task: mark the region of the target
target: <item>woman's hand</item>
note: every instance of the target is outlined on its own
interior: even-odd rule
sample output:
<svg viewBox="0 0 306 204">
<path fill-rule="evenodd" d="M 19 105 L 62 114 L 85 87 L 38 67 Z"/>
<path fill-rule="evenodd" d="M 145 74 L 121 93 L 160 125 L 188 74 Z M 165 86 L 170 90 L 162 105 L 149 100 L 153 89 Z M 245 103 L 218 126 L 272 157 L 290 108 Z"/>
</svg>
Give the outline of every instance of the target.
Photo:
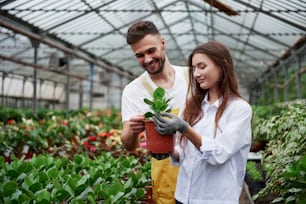
<svg viewBox="0 0 306 204">
<path fill-rule="evenodd" d="M 156 129 L 160 134 L 165 135 L 171 135 L 178 131 L 182 133 L 183 133 L 187 130 L 188 126 L 188 123 L 182 119 L 173 114 L 165 112 L 158 114 L 158 116 L 153 116 L 153 120 L 156 125 Z"/>
</svg>

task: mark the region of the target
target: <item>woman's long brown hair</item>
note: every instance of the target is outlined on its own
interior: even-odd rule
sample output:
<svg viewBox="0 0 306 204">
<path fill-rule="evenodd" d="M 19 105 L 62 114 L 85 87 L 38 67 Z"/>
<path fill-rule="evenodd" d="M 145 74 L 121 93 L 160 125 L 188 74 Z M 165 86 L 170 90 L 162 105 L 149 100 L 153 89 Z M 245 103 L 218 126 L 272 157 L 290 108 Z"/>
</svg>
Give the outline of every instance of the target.
<svg viewBox="0 0 306 204">
<path fill-rule="evenodd" d="M 189 73 L 189 90 L 191 93 L 189 97 L 186 102 L 186 106 L 183 113 L 183 119 L 188 122 L 191 126 L 195 125 L 203 116 L 202 105 L 203 100 L 205 96 L 208 92 L 208 90 L 203 90 L 193 76 L 192 61 L 193 56 L 197 53 L 204 54 L 209 57 L 220 70 L 220 77 L 218 85 L 218 90 L 219 98 L 222 97 L 222 101 L 217 111 L 215 118 L 215 135 L 218 127 L 218 123 L 231 97 L 241 97 L 238 91 L 238 85 L 234 69 L 233 61 L 231 55 L 229 51 L 224 45 L 216 41 L 212 41 L 198 46 L 191 52 L 188 59 Z M 183 134 L 180 140 L 181 144 L 185 137 Z"/>
</svg>

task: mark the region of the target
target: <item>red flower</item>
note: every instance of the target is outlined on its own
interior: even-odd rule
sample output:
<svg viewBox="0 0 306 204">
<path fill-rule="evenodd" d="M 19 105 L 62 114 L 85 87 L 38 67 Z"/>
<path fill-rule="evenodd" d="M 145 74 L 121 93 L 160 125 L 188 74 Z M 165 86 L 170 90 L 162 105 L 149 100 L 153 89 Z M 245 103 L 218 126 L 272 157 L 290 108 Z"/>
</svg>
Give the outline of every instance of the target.
<svg viewBox="0 0 306 204">
<path fill-rule="evenodd" d="M 68 126 L 68 121 L 66 120 L 62 120 L 61 123 L 62 126 Z"/>
<path fill-rule="evenodd" d="M 97 139 L 97 137 L 95 136 L 88 136 L 88 141 L 96 141 Z"/>
<path fill-rule="evenodd" d="M 109 137 L 113 135 L 115 133 L 113 132 L 102 132 L 98 133 L 98 136 L 101 137 Z"/>
<path fill-rule="evenodd" d="M 86 141 L 84 141 L 83 144 L 86 148 L 90 148 L 90 144 Z"/>
<path fill-rule="evenodd" d="M 7 124 L 11 125 L 15 123 L 16 122 L 12 119 L 8 119 L 7 122 Z"/>
<path fill-rule="evenodd" d="M 94 146 L 90 146 L 90 149 L 89 147 L 90 152 L 95 152 L 96 150 Z"/>
</svg>

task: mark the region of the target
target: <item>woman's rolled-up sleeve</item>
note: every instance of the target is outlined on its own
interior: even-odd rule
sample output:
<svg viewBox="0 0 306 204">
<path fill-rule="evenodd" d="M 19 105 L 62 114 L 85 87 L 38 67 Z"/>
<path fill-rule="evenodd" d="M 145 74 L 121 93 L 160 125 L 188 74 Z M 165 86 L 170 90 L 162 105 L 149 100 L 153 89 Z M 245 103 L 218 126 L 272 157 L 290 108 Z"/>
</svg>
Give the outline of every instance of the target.
<svg viewBox="0 0 306 204">
<path fill-rule="evenodd" d="M 232 107 L 226 118 L 221 118 L 219 125 L 220 129 L 218 129 L 217 133 L 215 138 L 211 137 L 202 137 L 202 144 L 199 151 L 198 155 L 201 159 L 205 159 L 209 163 L 213 165 L 217 165 L 222 164 L 229 160 L 232 156 L 242 149 L 250 146 L 251 138 L 251 123 L 252 111 L 250 105 L 240 105 L 241 106 Z"/>
</svg>

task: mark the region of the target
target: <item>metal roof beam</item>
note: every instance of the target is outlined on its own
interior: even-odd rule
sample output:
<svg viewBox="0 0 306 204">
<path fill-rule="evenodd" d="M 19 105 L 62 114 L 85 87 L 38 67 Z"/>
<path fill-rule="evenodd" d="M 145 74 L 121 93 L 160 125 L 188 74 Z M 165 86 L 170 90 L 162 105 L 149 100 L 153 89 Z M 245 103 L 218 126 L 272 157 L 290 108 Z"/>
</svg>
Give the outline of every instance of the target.
<svg viewBox="0 0 306 204">
<path fill-rule="evenodd" d="M 49 31 L 54 29 L 58 27 L 68 23 L 72 21 L 88 14 L 92 12 L 93 10 L 88 10 L 81 14 L 73 17 L 63 22 L 45 30 L 44 29 L 44 33 L 50 32 Z M 108 5 L 114 2 L 114 1 L 118 1 L 116 0 L 112 1 L 110 1 L 106 3 L 101 5 L 94 9 L 95 10 L 97 10 L 97 9 Z"/>
<path fill-rule="evenodd" d="M 100 55 L 99 57 L 101 57 L 113 52 L 119 50 L 123 49 L 123 48 L 128 46 L 128 44 L 115 48 L 111 49 L 107 52 Z M 176 24 L 180 22 L 185 19 L 187 18 L 184 17 L 182 18 L 181 18 L 174 22 L 168 25 L 169 26 L 175 25 Z M 161 33 L 161 35 L 169 34 L 170 35 L 169 33 Z"/>
<path fill-rule="evenodd" d="M 272 41 L 285 47 L 289 48 L 290 46 L 281 41 L 278 40 L 267 36 L 265 34 L 255 30 L 252 30 L 252 32 L 256 34 L 266 38 Z M 234 24 L 246 29 L 250 30 L 250 28 L 242 24 L 240 24 L 231 19 L 227 17 L 216 14 L 217 16 L 226 20 Z M 197 6 L 199 5 L 195 4 L 193 5 Z M 223 33 L 226 35 L 229 35 L 225 33 Z"/>
<path fill-rule="evenodd" d="M 236 62 L 237 64 L 238 66 L 241 61 L 241 56 L 244 54 L 245 50 L 246 47 L 249 42 L 250 36 L 251 35 L 247 35 L 247 37 L 243 44 L 243 48 L 241 52 L 240 50 L 240 54 Z M 255 24 L 257 20 L 259 13 L 256 13 L 255 15 L 255 19 L 254 17 L 250 30 L 249 28 L 249 33 L 252 33 L 252 30 L 254 30 Z M 260 8 L 261 10 L 264 2 L 264 1 L 265 0 L 261 0 L 260 4 Z"/>
<path fill-rule="evenodd" d="M 0 18 L 0 25 L 15 32 L 19 33 L 28 37 L 31 39 L 40 41 L 50 46 L 58 49 L 66 53 L 94 64 L 106 70 L 117 73 L 118 74 L 126 77 L 130 79 L 132 79 L 136 76 L 134 76 L 130 73 L 126 72 L 115 67 L 111 67 L 94 58 L 90 56 L 86 53 L 84 53 L 79 50 L 71 48 L 68 47 L 59 42 L 54 41 L 56 40 L 51 39 L 44 35 L 39 35 L 29 30 L 27 30 L 18 26 L 7 21 L 2 18 Z"/>
<path fill-rule="evenodd" d="M 92 42 L 96 40 L 98 40 L 105 36 L 110 35 L 108 34 L 113 34 L 114 32 L 123 28 L 131 25 L 131 23 L 126 23 L 128 24 L 124 24 L 113 30 L 106 33 L 101 34 L 96 37 L 86 41 L 79 45 L 78 45 L 79 47 Z M 152 13 L 149 14 L 141 17 L 139 18 L 134 20 L 134 22 L 142 20 L 150 16 L 152 16 L 153 10 Z M 160 9 L 165 8 L 172 5 L 172 3 L 170 3 L 166 5 Z M 123 34 L 125 38 L 125 36 L 127 35 Z"/>
<path fill-rule="evenodd" d="M 292 26 L 302 30 L 305 31 L 306 31 L 306 27 L 302 25 L 300 25 L 296 23 L 281 17 L 275 15 L 264 10 L 258 8 L 250 4 L 240 0 L 233 0 L 236 2 L 243 5 L 251 8 L 269 16 L 281 21 Z"/>
<path fill-rule="evenodd" d="M 189 5 L 189 1 L 185 0 L 184 1 L 185 5 L 187 9 L 187 12 L 189 20 L 191 24 L 191 28 L 192 28 L 191 30 L 193 34 L 193 36 L 195 40 L 196 44 L 199 44 L 199 41 L 196 34 L 194 33 L 196 33 L 195 30 L 194 24 L 192 19 L 190 10 Z"/>
<path fill-rule="evenodd" d="M 112 23 L 100 14 L 101 13 L 97 11 L 97 9 L 92 8 L 86 1 L 82 0 L 89 8 L 91 8 L 92 11 L 96 11 L 94 12 L 106 22 L 115 30 L 112 31 L 117 31 L 119 34 L 124 35 L 124 34 L 120 32 L 120 30 L 115 27 Z M 92 39 L 88 40 L 78 45 L 79 46 L 81 47 L 82 46 L 91 42 L 93 40 L 90 40 Z"/>
<path fill-rule="evenodd" d="M 25 66 L 32 67 L 35 69 L 42 71 L 55 73 L 58 74 L 72 77 L 79 80 L 84 80 L 88 81 L 88 77 L 83 77 L 77 74 L 73 74 L 69 72 L 57 70 L 51 69 L 50 70 L 48 66 L 45 66 L 40 64 L 36 64 L 21 60 L 17 58 L 13 57 L 11 57 L 0 54 L 0 59 L 23 65 Z M 111 85 L 111 84 L 107 86 L 120 89 L 124 88 L 121 86 Z M 98 80 L 93 80 L 94 83 L 100 83 L 100 81 Z M 33 78 L 32 74 L 26 77 Z M 50 78 L 46 79 L 43 80 L 45 80 L 52 81 L 48 79 Z M 3 71 L 1 71 L 4 73 L 7 73 Z M 9 73 L 11 72 L 6 72 Z M 14 74 L 16 73 L 11 73 Z M 61 82 L 56 82 L 59 83 Z M 23 76 L 25 76 L 24 74 Z M 66 84 L 65 82 L 64 84 Z"/>
<path fill-rule="evenodd" d="M 255 48 L 255 49 L 260 51 L 266 54 L 270 54 L 268 55 L 278 58 L 278 56 L 272 53 L 268 52 L 264 49 L 257 46 L 253 45 L 249 43 L 246 44 L 249 45 L 251 47 Z M 231 36 L 227 36 L 237 41 L 244 43 L 245 42 L 240 39 L 232 36 Z M 215 28 L 218 32 L 226 34 L 226 33 L 221 31 L 221 30 Z M 203 24 L 204 23 L 200 21 L 198 20 L 197 20 L 198 22 Z"/>
<path fill-rule="evenodd" d="M 2 7 L 7 5 L 17 0 L 7 0 L 1 3 L 0 4 L 0 8 L 2 8 Z"/>
</svg>

